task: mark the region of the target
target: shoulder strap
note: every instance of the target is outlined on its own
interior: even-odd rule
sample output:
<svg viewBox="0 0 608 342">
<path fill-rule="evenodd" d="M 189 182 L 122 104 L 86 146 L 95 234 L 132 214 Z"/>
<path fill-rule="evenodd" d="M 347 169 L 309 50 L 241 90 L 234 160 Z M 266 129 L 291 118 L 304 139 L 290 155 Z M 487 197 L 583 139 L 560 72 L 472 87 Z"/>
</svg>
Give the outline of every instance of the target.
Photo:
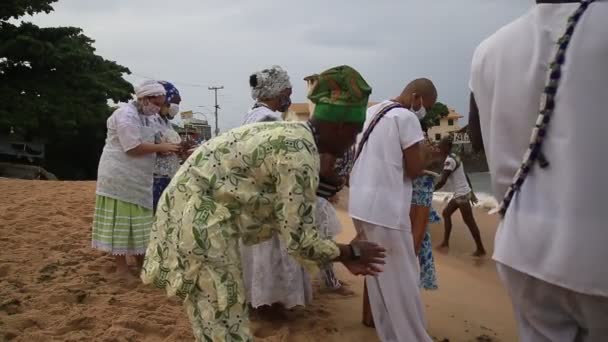
<svg viewBox="0 0 608 342">
<path fill-rule="evenodd" d="M 372 132 L 375 127 L 378 123 L 387 113 L 393 109 L 398 108 L 403 108 L 402 104 L 396 103 L 392 103 L 382 108 L 376 113 L 368 126 L 364 132 L 358 146 L 354 159 L 355 162 L 361 153 L 364 146 Z"/>
</svg>

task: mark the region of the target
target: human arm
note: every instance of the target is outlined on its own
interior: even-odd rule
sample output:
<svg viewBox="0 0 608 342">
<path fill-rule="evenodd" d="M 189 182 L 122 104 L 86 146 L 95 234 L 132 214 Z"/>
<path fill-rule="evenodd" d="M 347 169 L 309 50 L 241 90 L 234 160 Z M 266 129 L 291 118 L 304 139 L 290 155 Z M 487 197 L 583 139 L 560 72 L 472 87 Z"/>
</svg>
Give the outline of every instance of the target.
<svg viewBox="0 0 608 342">
<path fill-rule="evenodd" d="M 415 178 L 422 174 L 426 165 L 422 156 L 422 151 L 420 143 L 415 143 L 403 151 L 404 159 L 404 165 L 406 176 L 411 179 Z"/>
<path fill-rule="evenodd" d="M 167 154 L 172 153 L 176 153 L 180 151 L 180 147 L 178 144 L 164 143 L 156 144 L 146 143 L 142 143 L 131 149 L 125 152 L 131 156 L 140 156 L 153 153 Z"/>
<path fill-rule="evenodd" d="M 412 204 L 410 210 L 410 216 L 412 227 L 412 232 L 414 243 L 416 255 L 419 253 L 426 231 L 429 219 L 430 207 L 417 204 Z"/>
<path fill-rule="evenodd" d="M 475 98 L 473 92 L 471 92 L 470 95 L 469 124 L 468 122 L 468 132 L 474 152 L 478 152 L 484 149 L 480 123 L 479 118 L 479 112 Z"/>
<path fill-rule="evenodd" d="M 174 153 L 179 151 L 179 145 L 165 143 L 157 144 L 145 142 L 142 136 L 142 130 L 146 129 L 150 129 L 143 126 L 141 120 L 137 114 L 132 112 L 125 108 L 121 108 L 115 113 L 114 122 L 118 140 L 123 150 L 126 153 L 131 156 L 140 156 L 153 153 Z"/>
<path fill-rule="evenodd" d="M 275 212 L 278 222 L 279 236 L 284 241 L 288 251 L 304 266 L 313 271 L 321 265 L 334 261 L 343 262 L 354 274 L 376 274 L 381 270 L 376 266 L 384 263 L 385 250 L 373 243 L 365 241 L 359 241 L 353 242 L 354 249 L 360 251 L 360 257 L 356 261 L 351 246 L 343 244 L 338 244 L 328 239 L 324 239 L 320 236 L 314 220 L 316 201 L 317 174 L 318 170 L 315 166 L 314 157 L 309 153 L 302 151 L 289 155 L 290 159 L 277 155 L 276 172 L 274 177 L 277 181 L 277 200 L 275 206 Z"/>
<path fill-rule="evenodd" d="M 475 194 L 472 184 L 469 178 L 468 174 L 465 173 L 465 177 L 469 186 L 469 187 L 471 190 L 471 201 L 473 204 L 477 204 L 478 203 L 478 199 Z"/>
<path fill-rule="evenodd" d="M 420 123 L 416 116 L 407 111 L 401 115 L 397 116 L 396 120 L 403 158 L 404 175 L 411 179 L 415 178 L 421 174 L 425 167 L 425 162 L 422 153 L 421 143 L 424 141 L 424 135 Z"/>
<path fill-rule="evenodd" d="M 446 183 L 452 173 L 456 168 L 456 161 L 449 157 L 445 160 L 444 165 L 444 167 L 439 180 L 436 184 L 434 188 L 434 192 L 442 188 Z"/>
</svg>

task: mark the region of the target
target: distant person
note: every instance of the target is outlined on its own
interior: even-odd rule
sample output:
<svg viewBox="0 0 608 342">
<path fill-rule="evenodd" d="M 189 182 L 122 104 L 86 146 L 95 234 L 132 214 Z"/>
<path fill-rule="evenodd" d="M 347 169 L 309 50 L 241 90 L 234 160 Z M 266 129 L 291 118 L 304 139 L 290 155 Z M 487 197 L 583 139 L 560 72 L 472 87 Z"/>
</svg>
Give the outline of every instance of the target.
<svg viewBox="0 0 608 342">
<path fill-rule="evenodd" d="M 453 192 L 453 197 L 441 213 L 444 220 L 444 229 L 445 229 L 443 242 L 439 245 L 439 249 L 447 250 L 449 247 L 449 242 L 452 229 L 452 215 L 459 210 L 465 223 L 469 229 L 476 245 L 476 249 L 472 256 L 481 257 L 487 254 L 481 238 L 480 232 L 474 217 L 472 205 L 477 203 L 477 199 L 473 191 L 469 180 L 465 172 L 460 158 L 455 154 L 451 153 L 452 149 L 452 137 L 444 137 L 439 144 L 440 157 L 444 160 L 443 170 L 440 179 L 435 186 L 435 191 L 442 188 L 448 183 L 449 187 Z"/>
<path fill-rule="evenodd" d="M 276 122 L 242 126 L 212 139 L 197 149 L 181 168 L 161 198 L 142 274 L 144 282 L 165 289 L 169 296 L 177 296 L 183 299 L 196 341 L 253 341 L 249 325 L 249 317 L 241 264 L 240 241 L 248 245 L 260 243 L 278 235 L 288 252 L 312 271 L 329 262 L 342 262 L 353 274 L 376 275 L 387 251 L 373 242 L 355 241 L 346 246 L 320 237 L 314 222 L 317 183 L 320 170 L 319 153 L 342 155 L 355 141 L 365 119 L 365 108 L 371 89 L 357 71 L 347 66 L 340 66 L 328 70 L 320 75 L 319 87 L 309 96 L 319 102 L 310 122 Z M 338 91 L 339 97 L 331 96 Z"/>
<path fill-rule="evenodd" d="M 249 84 L 251 88 L 251 95 L 255 103 L 251 109 L 245 116 L 242 124 L 248 124 L 260 122 L 277 121 L 282 121 L 282 113 L 286 112 L 291 105 L 292 86 L 287 72 L 279 66 L 275 66 L 260 71 L 251 75 L 249 79 Z"/>
<path fill-rule="evenodd" d="M 388 250 L 384 272 L 376 277 L 366 277 L 366 287 L 373 318 L 379 338 L 384 342 L 390 341 L 417 342 L 432 341 L 427 332 L 419 286 L 420 277 L 419 264 L 415 251 L 409 208 L 412 202 L 412 180 L 421 174 L 425 166 L 421 158 L 420 143 L 425 139 L 418 118 L 435 104 L 437 97 L 436 88 L 429 79 L 417 79 L 408 84 L 399 96 L 393 100 L 384 101 L 368 109 L 365 128 L 358 146 L 350 182 L 349 212 L 353 220 L 359 238 L 380 244 Z"/>
<path fill-rule="evenodd" d="M 153 176 L 156 153 L 175 153 L 179 151 L 179 145 L 167 143 L 154 144 L 155 131 L 154 118 L 165 102 L 166 91 L 162 85 L 156 81 L 146 81 L 136 88 L 136 100 L 120 106 L 107 120 L 107 139 L 99 162 L 96 195 L 96 200 L 92 231 L 92 247 L 109 253 L 115 256 L 117 273 L 126 278 L 135 277 L 130 273 L 126 260 L 126 255 L 135 255 L 141 267 L 148 242 L 153 220 Z"/>
<path fill-rule="evenodd" d="M 179 91 L 172 83 L 165 81 L 161 81 L 161 86 L 162 84 L 166 91 L 165 101 L 161 108 L 159 113 L 154 119 L 157 125 L 157 132 L 155 138 L 155 143 L 170 143 L 179 144 L 181 140 L 180 136 L 174 129 L 171 121 L 175 116 L 179 114 L 179 105 L 181 102 L 181 97 Z M 164 154 L 157 153 L 154 171 L 153 200 L 154 211 L 156 211 L 159 198 L 179 168 L 180 166 L 180 157 L 176 153 Z"/>
<path fill-rule="evenodd" d="M 479 45 L 473 57 L 471 77 L 471 139 L 477 149 L 485 147 L 495 196 L 503 199 L 500 208 L 502 218 L 496 236 L 494 256 L 500 276 L 511 297 L 522 342 L 594 342 L 608 340 L 608 272 L 605 264 L 608 259 L 608 226 L 604 199 L 608 190 L 608 182 L 589 173 L 608 170 L 608 159 L 604 144 L 608 122 L 605 103 L 608 92 L 608 43 L 607 34 L 608 1 L 537 1 L 535 5 L 524 15 L 501 29 Z"/>
</svg>

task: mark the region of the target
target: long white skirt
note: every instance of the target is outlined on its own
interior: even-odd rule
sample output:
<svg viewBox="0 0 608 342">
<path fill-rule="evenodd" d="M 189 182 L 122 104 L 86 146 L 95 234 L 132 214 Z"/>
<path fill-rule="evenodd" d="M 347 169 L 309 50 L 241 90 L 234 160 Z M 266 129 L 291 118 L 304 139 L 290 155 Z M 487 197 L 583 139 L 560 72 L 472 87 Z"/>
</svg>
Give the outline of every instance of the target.
<svg viewBox="0 0 608 342">
<path fill-rule="evenodd" d="M 287 252 L 281 240 L 275 235 L 272 239 L 253 246 L 241 246 L 241 252 L 244 282 L 248 302 L 255 308 L 276 303 L 281 303 L 288 308 L 308 305 L 312 300 L 312 288 L 311 279 L 302 266 L 292 257 Z M 324 199 L 318 197 L 315 219 L 321 235 L 326 238 L 333 238 L 340 232 L 341 226 L 333 205 Z"/>
<path fill-rule="evenodd" d="M 359 237 L 378 244 L 387 250 L 385 262 L 382 273 L 375 277 L 366 276 L 366 282 L 369 298 L 377 333 L 382 342 L 433 342 L 426 331 L 426 324 L 419 286 L 420 274 L 418 260 L 414 251 L 413 238 L 411 230 L 396 230 L 353 219 Z"/>
<path fill-rule="evenodd" d="M 288 254 L 281 240 L 275 235 L 272 239 L 253 246 L 241 246 L 241 252 L 244 282 L 248 302 L 255 308 L 266 305 L 281 303 L 287 308 L 298 306 L 304 306 L 312 301 L 312 285 L 308 275 L 296 260 Z"/>
<path fill-rule="evenodd" d="M 334 239 L 341 231 L 342 227 L 337 215 L 336 209 L 334 207 L 330 202 L 318 196 L 315 217 L 315 221 L 322 237 Z"/>
</svg>

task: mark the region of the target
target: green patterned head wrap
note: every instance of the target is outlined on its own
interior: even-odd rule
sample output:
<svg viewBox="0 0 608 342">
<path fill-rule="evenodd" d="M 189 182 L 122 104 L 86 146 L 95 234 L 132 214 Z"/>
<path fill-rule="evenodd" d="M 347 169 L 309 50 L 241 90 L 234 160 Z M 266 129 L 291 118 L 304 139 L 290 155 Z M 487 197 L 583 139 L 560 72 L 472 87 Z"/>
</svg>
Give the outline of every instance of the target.
<svg viewBox="0 0 608 342">
<path fill-rule="evenodd" d="M 312 85 L 308 97 L 315 105 L 313 117 L 325 121 L 336 122 L 365 123 L 369 95 L 371 94 L 371 88 L 359 73 L 354 69 L 348 66 L 338 66 L 325 71 L 319 75 L 311 76 Z"/>
</svg>

